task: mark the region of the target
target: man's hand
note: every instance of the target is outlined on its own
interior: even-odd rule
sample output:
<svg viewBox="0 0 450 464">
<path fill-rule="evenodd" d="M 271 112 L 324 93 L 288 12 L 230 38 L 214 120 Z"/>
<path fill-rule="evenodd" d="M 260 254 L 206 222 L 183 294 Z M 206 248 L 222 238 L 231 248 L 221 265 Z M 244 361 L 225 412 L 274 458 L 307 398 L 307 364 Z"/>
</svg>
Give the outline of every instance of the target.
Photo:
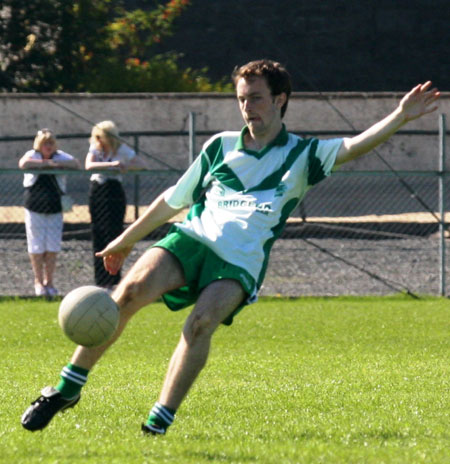
<svg viewBox="0 0 450 464">
<path fill-rule="evenodd" d="M 163 192 L 153 202 L 142 215 L 119 236 L 108 244 L 105 249 L 99 252 L 95 253 L 95 256 L 103 258 L 104 267 L 109 273 L 113 275 L 117 274 L 122 266 L 124 261 L 131 251 L 135 243 L 136 243 L 158 227 L 165 223 L 182 209 L 175 209 L 171 207 L 165 202 L 164 197 L 165 192 Z"/>
<path fill-rule="evenodd" d="M 112 275 L 116 275 L 120 270 L 126 258 L 132 250 L 133 246 L 125 246 L 121 245 L 118 239 L 115 239 L 103 250 L 94 254 L 97 257 L 102 257 L 105 269 Z"/>
<path fill-rule="evenodd" d="M 430 89 L 431 85 L 431 81 L 427 81 L 426 83 L 418 85 L 403 97 L 396 109 L 389 115 L 360 134 L 350 138 L 344 138 L 336 158 L 336 166 L 354 159 L 368 152 L 387 140 L 406 123 L 436 110 L 438 106 L 432 104 L 440 97 L 440 93 L 436 88 Z"/>
<path fill-rule="evenodd" d="M 407 122 L 411 121 L 436 110 L 438 106 L 432 104 L 440 97 L 440 92 L 435 88 L 430 89 L 432 82 L 428 80 L 426 83 L 417 85 L 408 93 L 404 96 L 399 105 L 399 108 L 405 118 L 404 121 Z"/>
</svg>

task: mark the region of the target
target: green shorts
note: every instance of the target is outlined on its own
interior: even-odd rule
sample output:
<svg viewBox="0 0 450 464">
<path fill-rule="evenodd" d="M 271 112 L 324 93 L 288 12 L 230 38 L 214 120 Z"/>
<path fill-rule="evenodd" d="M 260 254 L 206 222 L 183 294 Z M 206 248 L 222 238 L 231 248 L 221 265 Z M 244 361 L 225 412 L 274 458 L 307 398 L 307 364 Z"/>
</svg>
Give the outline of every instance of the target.
<svg viewBox="0 0 450 464">
<path fill-rule="evenodd" d="M 171 252 L 179 261 L 183 269 L 187 285 L 163 295 L 164 302 L 171 310 L 176 311 L 182 309 L 195 303 L 202 290 L 214 281 L 222 279 L 233 279 L 239 281 L 248 296 L 254 295 L 256 290 L 255 280 L 247 271 L 240 267 L 226 262 L 205 245 L 189 236 L 174 226 L 164 238 L 153 245 L 153 247 L 161 247 Z M 222 322 L 226 325 L 231 325 L 234 316 L 249 302 L 247 298 L 234 312 Z"/>
</svg>

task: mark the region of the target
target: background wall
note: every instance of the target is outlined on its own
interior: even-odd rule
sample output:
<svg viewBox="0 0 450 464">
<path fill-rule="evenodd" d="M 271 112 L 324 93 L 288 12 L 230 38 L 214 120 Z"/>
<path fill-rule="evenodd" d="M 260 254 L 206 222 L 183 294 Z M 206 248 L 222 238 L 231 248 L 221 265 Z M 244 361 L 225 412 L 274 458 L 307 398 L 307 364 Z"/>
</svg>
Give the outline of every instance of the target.
<svg viewBox="0 0 450 464">
<path fill-rule="evenodd" d="M 34 136 L 37 130 L 47 126 L 57 134 L 89 134 L 92 123 L 107 119 L 114 120 L 122 132 L 133 131 L 188 131 L 189 112 L 196 112 L 197 129 L 205 131 L 240 130 L 243 124 L 234 94 L 116 94 L 112 95 L 60 94 L 43 95 L 27 94 L 1 94 L 0 99 L 0 137 L 17 136 Z M 349 122 L 360 132 L 386 115 L 395 108 L 403 93 L 296 93 L 291 98 L 285 119 L 288 129 L 306 135 L 312 131 L 335 131 L 344 133 L 351 129 Z M 437 168 L 438 139 L 436 135 L 399 135 L 379 148 L 379 152 L 397 169 L 421 170 Z M 188 137 L 144 137 L 139 140 L 141 150 L 179 169 L 185 169 L 188 164 L 189 142 Z M 32 139 L 16 142 L 0 142 L 0 168 L 16 168 L 19 159 L 32 145 Z M 438 130 L 438 113 L 450 114 L 450 93 L 443 93 L 438 111 L 406 126 L 407 130 Z M 74 155 L 83 162 L 88 148 L 87 138 L 60 140 L 60 148 Z M 376 156 L 368 156 L 347 165 L 344 169 L 365 169 L 377 170 L 386 168 Z M 157 169 L 164 168 L 163 164 L 151 160 L 150 167 Z M 198 137 L 197 152 L 207 136 Z"/>
</svg>

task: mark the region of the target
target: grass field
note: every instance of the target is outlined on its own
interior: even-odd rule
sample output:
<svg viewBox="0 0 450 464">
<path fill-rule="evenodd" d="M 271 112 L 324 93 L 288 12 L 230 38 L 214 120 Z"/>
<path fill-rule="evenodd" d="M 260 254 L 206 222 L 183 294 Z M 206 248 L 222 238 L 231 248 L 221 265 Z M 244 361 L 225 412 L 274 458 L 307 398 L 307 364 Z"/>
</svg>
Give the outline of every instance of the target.
<svg viewBox="0 0 450 464">
<path fill-rule="evenodd" d="M 265 299 L 245 309 L 231 328 L 223 327 L 216 333 L 209 363 L 178 412 L 176 420 L 166 437 L 142 437 L 139 427 L 158 395 L 168 361 L 187 313 L 170 313 L 160 303 L 142 310 L 133 320 L 124 335 L 94 369 L 77 408 L 57 416 L 44 432 L 31 433 L 21 428 L 19 416 L 42 387 L 57 382 L 60 369 L 67 361 L 73 349 L 72 343 L 64 338 L 57 326 L 57 303 L 27 300 L 4 300 L 0 302 L 0 356 L 1 360 L 0 463 L 166 463 L 189 464 L 214 463 L 428 463 L 450 463 L 450 391 L 449 336 L 450 316 L 448 300 L 433 298 L 414 300 L 404 296 L 378 298 L 339 298 Z"/>
</svg>

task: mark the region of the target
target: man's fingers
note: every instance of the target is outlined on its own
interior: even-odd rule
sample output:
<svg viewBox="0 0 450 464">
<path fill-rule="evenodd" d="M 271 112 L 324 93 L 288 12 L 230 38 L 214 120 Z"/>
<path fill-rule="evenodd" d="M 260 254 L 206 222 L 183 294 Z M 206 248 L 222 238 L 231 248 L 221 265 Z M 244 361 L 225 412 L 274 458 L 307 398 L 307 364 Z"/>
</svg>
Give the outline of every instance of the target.
<svg viewBox="0 0 450 464">
<path fill-rule="evenodd" d="M 440 93 L 437 88 L 434 88 L 428 92 L 427 95 L 427 99 L 431 101 L 433 101 L 440 97 Z"/>
<path fill-rule="evenodd" d="M 420 92 L 422 87 L 422 84 L 419 84 L 414 87 L 413 88 L 410 92 L 410 94 L 415 94 Z"/>
<path fill-rule="evenodd" d="M 423 84 L 421 84 L 421 90 L 424 91 L 425 91 L 431 86 L 432 82 L 430 81 L 428 81 Z"/>
<path fill-rule="evenodd" d="M 100 251 L 95 253 L 95 256 L 98 257 L 105 257 L 112 254 L 112 252 L 107 248 L 104 249 Z"/>
<path fill-rule="evenodd" d="M 123 263 L 123 256 L 121 255 L 108 255 L 103 258 L 105 268 L 109 273 L 113 275 L 117 274 L 121 267 Z"/>
<path fill-rule="evenodd" d="M 438 109 L 438 105 L 433 106 L 435 107 L 429 108 L 424 112 L 424 114 L 428 114 L 433 112 L 434 111 Z"/>
</svg>

